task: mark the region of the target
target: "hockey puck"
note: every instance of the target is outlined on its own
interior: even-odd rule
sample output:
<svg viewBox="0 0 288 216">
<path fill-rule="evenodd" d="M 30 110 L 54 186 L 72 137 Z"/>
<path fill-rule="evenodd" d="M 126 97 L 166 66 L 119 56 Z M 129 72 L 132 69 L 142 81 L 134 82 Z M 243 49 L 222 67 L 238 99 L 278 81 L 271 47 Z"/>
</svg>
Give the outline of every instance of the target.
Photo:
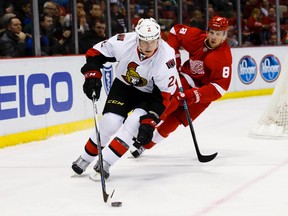
<svg viewBox="0 0 288 216">
<path fill-rule="evenodd" d="M 119 201 L 115 202 L 111 202 L 111 206 L 114 207 L 121 207 L 122 206 L 122 202 L 117 202 Z"/>
</svg>

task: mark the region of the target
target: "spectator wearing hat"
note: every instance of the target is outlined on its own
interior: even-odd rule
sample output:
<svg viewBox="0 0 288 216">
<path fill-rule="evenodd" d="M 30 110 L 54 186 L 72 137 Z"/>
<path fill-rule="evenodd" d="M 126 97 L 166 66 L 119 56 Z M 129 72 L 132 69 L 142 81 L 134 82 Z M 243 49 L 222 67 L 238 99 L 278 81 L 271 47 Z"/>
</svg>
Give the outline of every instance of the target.
<svg viewBox="0 0 288 216">
<path fill-rule="evenodd" d="M 3 15 L 0 19 L 0 34 L 1 36 L 3 32 L 6 31 L 6 26 L 5 26 L 10 18 L 15 17 L 17 16 L 13 13 L 7 13 Z"/>
</svg>

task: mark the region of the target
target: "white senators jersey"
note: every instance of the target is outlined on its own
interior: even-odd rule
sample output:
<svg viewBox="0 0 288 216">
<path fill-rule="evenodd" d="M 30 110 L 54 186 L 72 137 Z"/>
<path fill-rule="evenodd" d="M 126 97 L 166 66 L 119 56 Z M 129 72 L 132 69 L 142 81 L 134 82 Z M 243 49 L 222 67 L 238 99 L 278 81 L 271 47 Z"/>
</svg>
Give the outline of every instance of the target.
<svg viewBox="0 0 288 216">
<path fill-rule="evenodd" d="M 175 64 L 175 52 L 164 40 L 160 40 L 158 48 L 152 56 L 148 58 L 144 56 L 139 51 L 137 47 L 137 37 L 135 32 L 118 34 L 105 41 L 96 44 L 93 48 L 102 54 L 107 57 L 112 57 L 116 58 L 117 64 L 115 68 L 117 78 L 127 85 L 131 85 L 143 92 L 151 93 L 155 84 L 162 93 L 173 94 L 176 89 L 175 80 L 176 82 L 177 70 Z"/>
</svg>

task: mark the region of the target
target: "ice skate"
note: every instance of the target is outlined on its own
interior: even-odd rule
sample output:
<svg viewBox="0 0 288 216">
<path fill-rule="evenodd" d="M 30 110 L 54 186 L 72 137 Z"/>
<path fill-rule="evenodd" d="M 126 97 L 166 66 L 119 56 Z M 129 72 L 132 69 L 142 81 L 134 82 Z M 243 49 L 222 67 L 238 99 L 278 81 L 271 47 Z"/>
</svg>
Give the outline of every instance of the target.
<svg viewBox="0 0 288 216">
<path fill-rule="evenodd" d="M 80 156 L 77 160 L 72 163 L 72 167 L 73 171 L 79 175 L 80 175 L 85 171 L 88 166 L 89 166 L 90 162 L 86 161 Z"/>
<path fill-rule="evenodd" d="M 132 147 L 130 150 L 130 152 L 134 158 L 138 158 L 141 154 L 142 156 L 142 154 L 146 149 L 142 146 L 138 147 L 140 148 Z"/>
<path fill-rule="evenodd" d="M 99 181 L 100 179 L 100 166 L 99 159 L 93 168 L 96 172 L 96 173 L 90 175 L 89 178 L 94 181 Z M 104 178 L 107 179 L 109 178 L 110 174 L 109 170 L 111 165 L 104 160 L 103 161 L 103 166 Z"/>
</svg>

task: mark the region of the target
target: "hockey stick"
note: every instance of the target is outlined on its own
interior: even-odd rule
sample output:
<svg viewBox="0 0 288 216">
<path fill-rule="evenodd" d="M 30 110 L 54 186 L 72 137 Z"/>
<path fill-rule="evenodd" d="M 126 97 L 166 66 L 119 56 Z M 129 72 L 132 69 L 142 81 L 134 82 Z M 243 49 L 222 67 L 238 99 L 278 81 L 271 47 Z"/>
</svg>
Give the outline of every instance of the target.
<svg viewBox="0 0 288 216">
<path fill-rule="evenodd" d="M 196 136 L 190 115 L 186 100 L 183 100 L 183 103 L 186 116 L 190 129 L 192 136 L 195 148 L 197 155 L 199 161 L 203 163 L 211 161 L 216 157 L 218 153 L 217 152 L 211 155 L 202 155 L 199 149 L 199 147 L 197 141 Z M 179 91 L 183 93 L 184 92 L 183 89 L 180 78 L 181 77 L 177 76 L 177 82 L 179 89 Z"/>
<path fill-rule="evenodd" d="M 96 96 L 96 94 L 94 90 L 92 96 L 93 105 L 94 121 L 95 125 L 96 137 L 98 152 L 98 158 L 100 166 L 100 170 L 101 182 L 103 198 L 104 202 L 106 203 L 109 197 L 109 195 L 106 191 L 106 187 L 104 175 L 103 160 L 102 150 L 101 145 L 100 134 L 98 120 L 98 114 L 96 102 L 97 101 Z M 113 192 L 114 194 L 114 191 Z"/>
</svg>

